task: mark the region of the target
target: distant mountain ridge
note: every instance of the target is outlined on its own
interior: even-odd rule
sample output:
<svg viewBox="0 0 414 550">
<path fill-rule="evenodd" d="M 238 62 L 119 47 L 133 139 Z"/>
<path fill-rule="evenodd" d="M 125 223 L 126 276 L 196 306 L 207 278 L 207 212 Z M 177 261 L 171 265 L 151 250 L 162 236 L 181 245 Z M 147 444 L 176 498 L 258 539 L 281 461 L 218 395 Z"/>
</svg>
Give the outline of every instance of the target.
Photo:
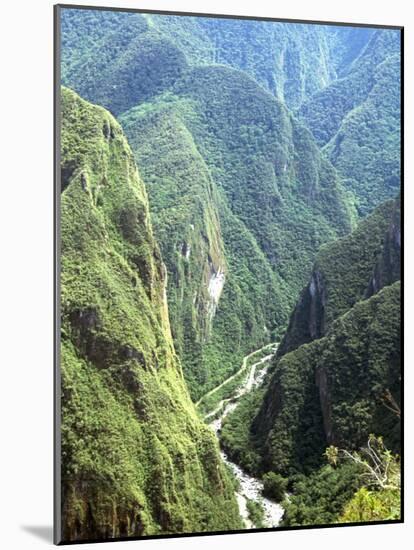
<svg viewBox="0 0 414 550">
<path fill-rule="evenodd" d="M 301 106 L 297 114 L 311 130 L 319 145 L 323 146 L 326 154 L 338 171 L 346 188 L 352 191 L 356 199 L 356 206 L 360 215 L 365 216 L 377 205 L 398 193 L 400 182 L 401 130 L 400 124 L 401 82 L 400 65 L 400 30 L 383 31 L 377 30 L 360 54 L 340 78 L 316 94 Z"/>
<path fill-rule="evenodd" d="M 310 25 L 224 18 L 219 18 L 112 12 L 109 17 L 107 13 L 89 12 L 87 16 L 80 10 L 73 9 L 65 11 L 62 21 L 63 59 L 63 79 L 85 97 L 99 94 L 103 105 L 112 110 L 109 97 L 117 95 L 118 88 L 111 90 L 105 83 L 105 78 L 110 74 L 123 74 L 126 61 L 130 67 L 134 57 L 137 64 L 144 61 L 143 55 L 152 50 L 162 53 L 155 44 L 161 41 L 168 47 L 173 68 L 181 51 L 189 66 L 223 64 L 246 72 L 291 109 L 296 109 L 306 100 L 345 73 L 365 47 L 374 31 L 368 28 L 345 28 L 328 25 Z M 86 62 L 92 59 L 96 58 L 93 65 L 103 68 L 103 72 L 96 72 L 91 66 L 86 70 Z M 160 79 L 164 78 L 163 74 L 156 75 L 154 70 L 153 77 Z M 138 73 L 132 76 L 139 87 Z M 142 40 L 153 43 L 150 50 Z M 153 58 L 154 68 L 159 67 L 157 59 Z M 127 96 L 135 90 L 126 88 Z M 84 71 L 84 79 L 80 78 L 80 70 Z M 105 20 L 105 32 L 100 31 Z M 147 88 L 153 92 L 154 84 Z"/>
</svg>

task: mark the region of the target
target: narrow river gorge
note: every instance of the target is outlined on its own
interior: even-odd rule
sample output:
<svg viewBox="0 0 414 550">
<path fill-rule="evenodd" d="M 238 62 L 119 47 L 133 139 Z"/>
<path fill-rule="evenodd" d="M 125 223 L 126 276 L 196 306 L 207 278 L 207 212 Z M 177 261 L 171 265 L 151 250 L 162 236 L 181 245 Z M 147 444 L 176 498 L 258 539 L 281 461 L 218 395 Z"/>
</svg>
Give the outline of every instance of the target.
<svg viewBox="0 0 414 550">
<path fill-rule="evenodd" d="M 227 384 L 246 369 L 246 376 L 236 388 L 231 396 L 221 400 L 215 408 L 204 417 L 207 422 L 209 418 L 215 418 L 209 424 L 219 439 L 222 426 L 225 417 L 237 408 L 240 398 L 263 384 L 270 362 L 277 350 L 278 344 L 272 343 L 248 355 L 244 359 L 240 370 L 209 393 L 210 395 Z M 264 525 L 269 528 L 278 526 L 283 516 L 284 510 L 281 505 L 263 496 L 263 484 L 261 480 L 248 474 L 235 463 L 230 460 L 225 452 L 221 450 L 222 459 L 231 469 L 239 484 L 236 494 L 240 514 L 247 529 L 259 527 L 250 519 L 247 504 L 249 500 L 260 504 L 264 513 Z M 261 351 L 268 349 L 270 353 L 248 367 L 248 360 Z"/>
</svg>

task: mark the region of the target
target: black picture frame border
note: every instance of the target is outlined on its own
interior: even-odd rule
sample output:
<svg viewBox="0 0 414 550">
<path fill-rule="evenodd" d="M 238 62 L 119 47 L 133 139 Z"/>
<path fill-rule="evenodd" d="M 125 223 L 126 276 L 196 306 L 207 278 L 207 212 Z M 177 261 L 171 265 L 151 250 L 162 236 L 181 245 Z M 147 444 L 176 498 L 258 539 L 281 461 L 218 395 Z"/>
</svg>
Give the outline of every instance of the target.
<svg viewBox="0 0 414 550">
<path fill-rule="evenodd" d="M 54 380 L 53 421 L 54 437 L 53 512 L 54 516 L 53 529 L 53 541 L 55 545 L 66 545 L 100 543 L 160 539 L 183 538 L 288 531 L 403 524 L 405 520 L 405 463 L 404 440 L 405 428 L 404 405 L 405 396 L 404 375 L 405 356 L 404 315 L 404 262 L 405 249 L 404 231 L 405 219 L 404 174 L 405 147 L 404 140 L 404 81 L 404 26 L 316 20 L 296 19 L 243 15 L 189 12 L 124 7 L 65 4 L 58 3 L 53 6 L 53 38 L 54 42 L 53 67 L 53 128 L 54 144 L 53 167 L 53 219 L 54 227 L 53 250 L 53 283 L 54 307 L 53 314 L 54 322 L 53 345 Z M 401 300 L 400 308 L 401 346 L 401 515 L 398 520 L 388 520 L 329 524 L 319 524 L 283 527 L 185 533 L 152 535 L 125 537 L 116 537 L 108 539 L 85 539 L 77 541 L 69 541 L 61 539 L 61 417 L 60 324 L 60 277 L 61 267 L 60 210 L 61 176 L 60 172 L 61 146 L 60 132 L 61 128 L 60 94 L 61 78 L 61 35 L 60 18 L 62 9 L 107 11 L 210 18 L 251 20 L 298 24 L 304 24 L 400 30 L 400 135 L 401 139 L 400 162 L 401 175 L 400 182 L 401 210 Z"/>
</svg>

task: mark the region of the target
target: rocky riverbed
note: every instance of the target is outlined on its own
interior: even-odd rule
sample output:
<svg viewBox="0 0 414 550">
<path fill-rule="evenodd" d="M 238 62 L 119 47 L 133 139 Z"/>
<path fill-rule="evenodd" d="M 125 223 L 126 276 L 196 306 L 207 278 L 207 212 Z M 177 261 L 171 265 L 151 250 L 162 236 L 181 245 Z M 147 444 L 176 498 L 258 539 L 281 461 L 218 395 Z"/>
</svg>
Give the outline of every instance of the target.
<svg viewBox="0 0 414 550">
<path fill-rule="evenodd" d="M 264 512 L 264 522 L 266 527 L 277 527 L 281 521 L 284 511 L 281 505 L 269 499 L 262 496 L 263 484 L 260 479 L 254 477 L 248 474 L 244 471 L 235 463 L 229 459 L 224 451 L 220 452 L 225 463 L 229 465 L 238 481 L 239 481 L 239 489 L 236 495 L 239 506 L 240 513 L 247 529 L 256 528 L 249 517 L 247 506 L 248 499 L 257 502 L 262 506 Z M 264 357 L 250 367 L 246 378 L 242 384 L 236 389 L 233 397 L 221 403 L 218 408 L 206 417 L 216 413 L 222 408 L 220 415 L 211 422 L 210 426 L 219 437 L 224 418 L 236 408 L 241 397 L 263 383 L 264 377 L 269 366 L 270 360 L 273 356 L 277 348 L 272 348 L 272 353 Z"/>
</svg>

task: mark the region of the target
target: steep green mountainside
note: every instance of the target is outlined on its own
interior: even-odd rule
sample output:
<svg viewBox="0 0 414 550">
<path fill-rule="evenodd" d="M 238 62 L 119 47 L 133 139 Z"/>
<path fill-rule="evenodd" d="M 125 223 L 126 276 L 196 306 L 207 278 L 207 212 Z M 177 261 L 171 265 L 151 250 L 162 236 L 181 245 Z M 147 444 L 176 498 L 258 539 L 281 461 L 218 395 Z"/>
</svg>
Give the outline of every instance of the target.
<svg viewBox="0 0 414 550">
<path fill-rule="evenodd" d="M 333 65 L 338 79 L 343 76 L 349 71 L 352 64 L 361 54 L 373 35 L 376 31 L 376 29 L 365 27 L 329 26 L 326 27 L 329 34 L 329 43 L 331 52 L 330 59 Z"/>
<path fill-rule="evenodd" d="M 283 105 L 242 72 L 222 66 L 199 67 L 185 75 L 174 87 L 174 93 L 191 101 L 199 116 L 186 116 L 187 123 L 217 185 L 224 191 L 230 208 L 253 234 L 260 247 L 285 280 L 299 278 L 304 271 L 304 266 L 323 242 L 350 230 L 351 224 L 347 200 L 337 176 L 330 163 L 323 159 L 309 132 L 294 119 Z"/>
<path fill-rule="evenodd" d="M 370 298 L 360 302 L 333 323 L 326 336 L 283 356 L 276 365 L 262 407 L 252 426 L 253 434 L 262 447 L 263 468 L 287 473 L 317 466 L 327 445 L 332 444 L 348 449 L 356 449 L 364 445 L 371 433 L 383 435 L 393 450 L 399 451 L 400 431 L 399 417 L 387 407 L 389 394 L 399 403 L 400 397 L 400 282 L 395 282 Z"/>
<path fill-rule="evenodd" d="M 298 110 L 299 117 L 304 119 L 318 142 L 322 146 L 326 144 L 335 136 L 347 114 L 366 100 L 370 92 L 376 83 L 378 67 L 388 58 L 399 54 L 400 42 L 400 31 L 389 31 L 385 33 L 378 29 L 372 36 L 369 42 L 358 57 L 349 68 L 345 75 L 316 94 Z"/>
<path fill-rule="evenodd" d="M 377 205 L 396 194 L 399 190 L 400 178 L 400 31 L 377 30 L 359 56 L 352 64 L 343 76 L 316 94 L 301 106 L 297 114 L 304 123 L 309 127 L 320 146 L 324 146 L 326 154 L 337 169 L 345 184 L 356 196 L 356 205 L 360 215 L 366 215 Z"/>
<path fill-rule="evenodd" d="M 251 394 L 223 424 L 222 440 L 228 452 L 251 471 L 273 470 L 291 476 L 295 471 L 310 472 L 321 464 L 322 453 L 329 443 L 348 448 L 358 448 L 371 433 L 383 435 L 394 451 L 399 449 L 399 416 L 390 410 L 400 399 L 400 301 L 398 280 L 400 276 L 400 222 L 399 199 L 381 206 L 350 235 L 323 247 L 317 257 L 310 282 L 302 293 L 294 312 L 265 387 Z"/>
<path fill-rule="evenodd" d="M 388 284 L 400 279 L 400 210 L 399 199 L 385 203 L 379 207 L 367 218 L 361 222 L 356 230 L 349 235 L 322 247 L 316 258 L 309 283 L 303 290 L 293 313 L 287 330 L 278 351 L 279 356 L 325 334 L 333 320 L 346 312 L 358 301 L 376 292 Z"/>
<path fill-rule="evenodd" d="M 169 274 L 168 295 L 174 339 L 193 398 L 199 397 L 237 367 L 244 354 L 265 342 L 271 333 L 284 327 L 289 311 L 308 277 L 316 250 L 324 243 L 350 231 L 353 210 L 332 165 L 322 157 L 311 135 L 273 95 L 296 107 L 311 97 L 299 113 L 318 139 L 319 133 L 307 111 L 325 103 L 325 91 L 339 111 L 331 117 L 330 103 L 324 114 L 329 139 L 345 128 L 345 118 L 359 115 L 354 103 L 370 97 L 367 105 L 382 97 L 379 89 L 388 82 L 385 68 L 372 86 L 374 60 L 376 68 L 392 46 L 396 52 L 396 38 L 370 29 L 292 25 L 256 21 L 117 13 L 111 14 L 106 33 L 101 32 L 103 13 L 91 11 L 85 19 L 82 10 L 65 10 L 62 22 L 63 49 L 62 80 L 91 100 L 117 113 L 125 128 L 148 186 L 156 233 Z M 384 155 L 380 163 L 371 150 L 372 174 L 368 176 L 377 185 Z M 336 150 L 331 158 L 350 172 L 351 163 Z M 356 182 L 361 179 L 366 162 L 354 163 Z M 235 335 L 236 349 L 230 350 L 223 329 Z M 356 94 L 343 94 L 343 86 L 360 82 Z M 338 93 L 350 100 L 350 105 L 335 101 Z M 237 259 L 243 251 L 249 257 L 242 267 Z M 246 272 L 254 266 L 256 282 Z M 227 307 L 230 299 L 241 307 Z M 269 306 L 271 294 L 278 306 Z M 162 146 L 164 159 L 155 151 Z"/>
<path fill-rule="evenodd" d="M 349 231 L 352 217 L 345 194 L 331 164 L 322 157 L 309 131 L 294 120 L 286 108 L 244 72 L 222 65 L 192 67 L 185 61 L 191 43 L 196 39 L 200 50 L 208 20 L 170 18 L 167 28 L 160 17 L 120 13 L 110 19 L 110 29 L 106 36 L 92 29 L 101 27 L 100 12 L 91 12 L 86 19 L 81 10 L 66 10 L 62 22 L 63 46 L 63 79 L 89 99 L 110 109 L 117 114 L 126 131 L 142 173 L 148 186 L 156 233 L 168 271 L 168 297 L 173 335 L 192 397 L 196 399 L 238 368 L 244 355 L 267 342 L 284 327 L 298 293 L 307 280 L 315 253 L 321 244 Z M 86 44 L 79 38 L 84 34 L 89 36 Z"/>
<path fill-rule="evenodd" d="M 401 146 L 400 113 L 400 55 L 389 56 L 379 67 L 375 75 L 375 83 L 365 101 L 358 107 L 352 110 L 344 119 L 338 132 L 326 146 L 325 151 L 328 157 L 337 169 L 346 187 L 354 192 L 357 198 L 356 206 L 361 215 L 365 215 L 381 202 L 393 196 L 399 191 L 401 178 L 400 169 Z"/>
<path fill-rule="evenodd" d="M 289 311 L 310 270 L 316 247 L 350 229 L 350 219 L 346 199 L 332 166 L 322 158 L 309 132 L 295 122 L 284 107 L 242 72 L 222 66 L 211 66 L 192 70 L 176 83 L 172 91 L 133 109 L 120 117 L 148 186 L 156 233 L 169 271 L 169 297 L 173 330 L 193 397 L 197 398 L 237 368 L 245 354 L 266 343 L 275 329 L 279 332 L 286 323 Z M 216 301 L 206 292 L 215 288 L 219 291 Z M 212 330 L 205 332 L 203 325 L 212 326 Z"/>
<path fill-rule="evenodd" d="M 118 123 L 102 108 L 91 105 L 69 90 L 62 90 L 62 194 L 61 205 L 62 269 L 61 281 L 62 333 L 61 358 L 62 386 L 62 536 L 65 541 L 126 536 L 238 529 L 242 526 L 231 480 L 220 458 L 217 442 L 212 432 L 200 421 L 188 394 L 171 338 L 165 292 L 165 271 L 152 231 L 145 188 L 138 174 L 132 153 Z"/>
<path fill-rule="evenodd" d="M 355 28 L 349 31 L 349 35 L 338 32 L 340 28 L 320 25 L 310 26 L 250 20 L 201 17 L 184 18 L 179 16 L 166 18 L 160 15 L 149 15 L 150 19 L 164 34 L 172 39 L 185 53 L 190 63 L 196 65 L 218 63 L 242 70 L 254 78 L 259 84 L 293 109 L 299 107 L 304 101 L 323 88 L 336 78 L 336 72 L 349 64 L 368 40 L 369 30 Z"/>
<path fill-rule="evenodd" d="M 216 436 L 199 418 L 210 411 L 221 427 L 217 434 L 229 459 L 263 480 L 264 494 L 289 492 L 283 526 L 353 520 L 359 506 L 377 505 L 370 517 L 399 517 L 399 483 L 389 493 L 371 495 L 372 487 L 361 482 L 361 470 L 355 464 L 327 462 L 324 450 L 359 453 L 371 434 L 382 437 L 393 454 L 400 451 L 400 295 L 401 247 L 399 190 L 400 180 L 400 31 L 394 30 L 292 24 L 224 18 L 170 16 L 62 8 L 62 81 L 64 85 L 62 102 L 62 435 L 63 536 L 67 540 L 170 533 L 234 530 L 243 526 L 235 496 L 236 484 L 220 457 Z M 239 370 L 245 357 L 282 337 L 276 356 L 267 357 L 267 362 L 229 379 L 225 404 L 222 382 Z M 221 384 L 210 403 L 196 411 L 193 403 Z M 390 458 L 398 479 L 399 458 L 387 452 L 380 437 L 371 440 Z M 264 514 L 258 499 L 245 503 L 252 517 Z M 227 415 L 226 404 L 236 407 Z"/>
</svg>

